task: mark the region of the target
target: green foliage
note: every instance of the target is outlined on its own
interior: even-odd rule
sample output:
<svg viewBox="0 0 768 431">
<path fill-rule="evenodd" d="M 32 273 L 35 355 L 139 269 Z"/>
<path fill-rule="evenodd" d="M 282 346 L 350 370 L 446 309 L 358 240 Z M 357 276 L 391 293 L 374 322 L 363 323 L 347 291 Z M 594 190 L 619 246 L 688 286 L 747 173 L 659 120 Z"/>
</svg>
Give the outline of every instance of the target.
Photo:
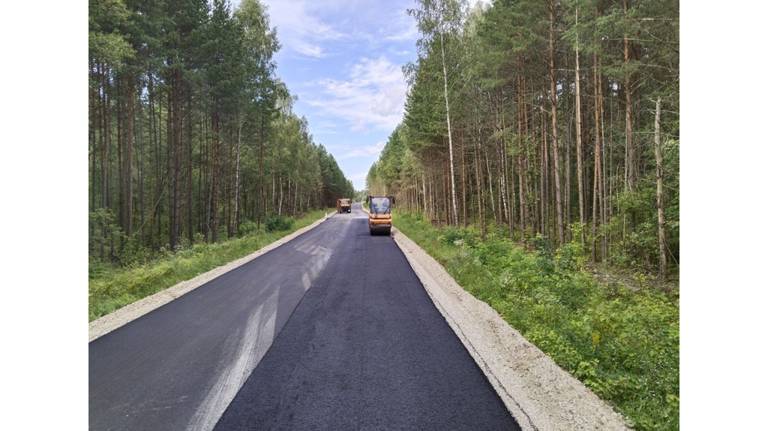
<svg viewBox="0 0 768 431">
<path fill-rule="evenodd" d="M 238 229 L 238 234 L 241 236 L 252 234 L 258 230 L 258 225 L 255 221 L 247 220 L 241 223 Z"/>
<path fill-rule="evenodd" d="M 579 241 L 570 242 L 555 250 L 542 237 L 535 240 L 536 251 L 528 251 L 499 234 L 491 232 L 485 241 L 480 241 L 478 232 L 471 228 L 435 228 L 421 218 L 406 214 L 396 214 L 395 225 L 436 258 L 465 289 L 497 310 L 506 321 L 602 398 L 610 402 L 640 430 L 678 430 L 679 400 L 679 308 L 677 298 L 651 290 L 632 291 L 621 285 L 601 285 L 584 269 L 585 253 Z M 578 238 L 578 226 L 574 226 L 574 237 Z"/>
<path fill-rule="evenodd" d="M 113 249 L 115 244 L 119 244 L 124 237 L 124 235 L 117 223 L 115 215 L 110 209 L 101 208 L 93 211 L 89 214 L 89 246 L 91 250 L 99 250 L 104 256 L 105 250 Z"/>
<path fill-rule="evenodd" d="M 316 210 L 296 220 L 285 218 L 280 223 L 288 228 L 270 231 L 249 230 L 243 237 L 217 243 L 206 243 L 202 241 L 187 245 L 173 253 L 166 249 L 152 255 L 152 259 L 147 261 L 136 260 L 136 262 L 126 266 L 114 265 L 92 259 L 89 266 L 89 320 L 93 320 L 126 305 L 205 272 L 251 253 L 285 235 L 290 231 L 306 226 L 324 216 L 324 210 Z M 111 223 L 109 214 L 99 212 L 91 216 L 102 220 L 108 227 Z M 244 223 L 247 228 L 252 228 L 254 224 Z"/>
<path fill-rule="evenodd" d="M 572 240 L 558 248 L 554 256 L 554 260 L 558 269 L 566 271 L 575 271 L 582 270 L 586 262 L 585 248 L 580 241 L 581 233 L 584 229 L 584 226 L 578 223 L 574 223 L 571 227 L 572 235 Z"/>
<path fill-rule="evenodd" d="M 265 228 L 267 232 L 285 231 L 290 230 L 293 224 L 293 219 L 288 217 L 278 215 L 275 215 L 268 217 L 265 223 Z"/>
<path fill-rule="evenodd" d="M 320 171 L 322 179 L 322 197 L 324 206 L 330 207 L 335 206 L 337 198 L 348 197 L 354 196 L 354 188 L 351 181 L 347 180 L 334 158 L 322 145 L 318 147 L 318 154 L 320 166 Z"/>
<path fill-rule="evenodd" d="M 654 144 L 656 97 L 662 100 L 660 124 L 663 145 L 664 199 L 668 272 L 676 273 L 679 257 L 679 130 L 678 1 L 658 0 L 624 3 L 587 0 L 544 2 L 537 0 L 499 0 L 467 10 L 464 1 L 419 0 L 410 14 L 416 18 L 420 33 L 418 61 L 403 67 L 409 84 L 404 119 L 390 136 L 378 160 L 367 173 L 368 189 L 394 195 L 410 209 L 428 212 L 431 219 L 444 220 L 451 203 L 448 137 L 445 97 L 449 99 L 456 181 L 463 183 L 457 189 L 457 204 L 462 210 L 457 224 L 484 223 L 512 226 L 511 235 L 550 249 L 561 222 L 564 227 L 581 218 L 579 196 L 583 197 L 584 238 L 594 260 L 655 274 L 659 271 Z M 575 68 L 578 46 L 582 148 L 580 164 L 576 155 L 575 128 L 576 83 Z M 560 200 L 556 199 L 552 141 L 553 127 L 558 131 Z M 626 112 L 630 113 L 634 153 L 632 158 L 626 148 Z M 600 190 L 594 179 L 602 177 L 604 199 L 592 199 Z M 564 238 L 580 238 L 582 233 L 565 227 Z M 595 159 L 595 137 L 600 137 L 601 157 Z M 570 245 L 560 252 L 570 260 Z M 498 202 L 506 192 L 512 203 Z M 444 89 L 443 65 L 447 76 L 447 96 Z M 602 162 L 600 171 L 594 168 L 595 160 Z M 553 112 L 560 112 L 552 126 Z M 592 239 L 593 218 L 597 227 Z M 634 172 L 629 182 L 630 162 Z M 627 38 L 627 59 L 623 45 Z"/>
<path fill-rule="evenodd" d="M 115 34 L 107 34 L 92 32 L 89 35 L 89 53 L 92 59 L 103 62 L 110 65 L 118 66 L 122 66 L 123 62 L 134 55 L 134 51 L 128 43 L 122 36 Z"/>
<path fill-rule="evenodd" d="M 133 48 L 124 35 L 120 33 L 121 29 L 125 28 L 131 15 L 122 0 L 89 0 L 89 57 L 94 63 L 99 62 L 114 67 L 120 67 L 127 60 L 135 55 Z"/>
</svg>

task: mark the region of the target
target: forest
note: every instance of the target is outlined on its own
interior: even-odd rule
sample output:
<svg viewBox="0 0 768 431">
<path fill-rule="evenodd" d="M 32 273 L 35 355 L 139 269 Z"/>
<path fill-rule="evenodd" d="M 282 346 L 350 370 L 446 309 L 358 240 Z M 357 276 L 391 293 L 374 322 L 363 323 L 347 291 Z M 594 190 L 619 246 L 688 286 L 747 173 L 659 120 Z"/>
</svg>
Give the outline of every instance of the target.
<svg viewBox="0 0 768 431">
<path fill-rule="evenodd" d="M 378 160 L 368 171 L 367 184 L 371 193 L 396 196 L 396 227 L 434 256 L 467 291 L 494 308 L 508 323 L 562 367 L 622 413 L 635 430 L 679 430 L 679 288 L 679 70 L 678 3 L 674 0 L 497 0 L 488 6 L 473 6 L 459 0 L 418 0 L 411 13 L 419 27 L 418 59 L 402 68 L 409 85 L 404 118 L 391 134 Z"/>
<path fill-rule="evenodd" d="M 435 225 L 477 226 L 484 237 L 489 229 L 503 229 L 509 238 L 530 245 L 544 243 L 553 249 L 575 240 L 585 248 L 593 261 L 657 275 L 663 280 L 676 276 L 679 260 L 679 6 L 677 0 L 496 0 L 491 6 L 468 8 L 465 2 L 450 0 L 420 0 L 410 14 L 417 20 L 420 33 L 418 60 L 403 67 L 409 84 L 404 121 L 393 131 L 378 161 L 370 169 L 366 181 L 371 192 L 395 194 L 400 209 L 420 213 Z"/>
<path fill-rule="evenodd" d="M 123 266 L 151 259 L 160 252 L 172 252 L 197 243 L 212 243 L 239 236 L 243 230 L 262 229 L 263 224 L 334 205 L 337 197 L 351 195 L 355 192 L 330 153 L 310 136 L 307 121 L 293 113 L 294 98 L 276 74 L 274 55 L 280 47 L 275 28 L 271 28 L 264 6 L 256 0 L 243 0 L 234 11 L 226 0 L 90 0 L 89 5 L 89 152 L 89 254 L 92 262 Z"/>
</svg>

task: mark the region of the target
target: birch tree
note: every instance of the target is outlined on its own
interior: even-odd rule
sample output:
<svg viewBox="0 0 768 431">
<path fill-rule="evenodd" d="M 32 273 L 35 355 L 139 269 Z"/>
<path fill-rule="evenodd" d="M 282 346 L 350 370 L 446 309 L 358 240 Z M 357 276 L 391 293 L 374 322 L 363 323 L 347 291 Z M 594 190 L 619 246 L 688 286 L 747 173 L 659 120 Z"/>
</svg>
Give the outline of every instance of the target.
<svg viewBox="0 0 768 431">
<path fill-rule="evenodd" d="M 437 39 L 439 46 L 442 70 L 443 92 L 449 154 L 451 199 L 451 207 L 452 223 L 458 224 L 454 154 L 453 136 L 451 124 L 448 75 L 446 63 L 446 47 L 447 39 L 457 33 L 461 27 L 462 3 L 456 0 L 419 0 L 420 8 L 408 10 L 410 14 L 416 18 L 422 37 L 418 43 L 423 56 L 429 52 L 430 45 Z"/>
</svg>

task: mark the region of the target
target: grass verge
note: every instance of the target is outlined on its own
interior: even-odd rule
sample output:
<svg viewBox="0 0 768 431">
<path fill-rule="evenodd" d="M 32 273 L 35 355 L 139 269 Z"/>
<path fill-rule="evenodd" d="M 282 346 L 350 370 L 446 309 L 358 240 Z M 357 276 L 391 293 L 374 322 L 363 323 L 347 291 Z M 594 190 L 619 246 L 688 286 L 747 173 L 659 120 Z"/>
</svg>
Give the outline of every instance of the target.
<svg viewBox="0 0 768 431">
<path fill-rule="evenodd" d="M 208 243 L 198 243 L 173 253 L 168 253 L 149 262 L 128 267 L 91 263 L 89 267 L 89 322 L 136 301 L 234 260 L 245 256 L 301 228 L 309 225 L 324 216 L 327 211 L 317 210 L 308 213 L 290 223 L 285 223 L 267 232 L 264 227 L 241 237 L 212 244 Z"/>
<path fill-rule="evenodd" d="M 475 228 L 435 227 L 418 215 L 396 214 L 394 225 L 442 264 L 461 286 L 476 297 L 492 306 L 508 323 L 599 396 L 613 405 L 639 430 L 679 430 L 679 303 L 676 294 L 666 294 L 653 289 L 633 291 L 618 283 L 602 284 L 586 271 L 585 255 L 579 243 L 569 243 L 556 250 L 549 250 L 543 241 L 537 241 L 537 251 L 530 251 L 504 237 L 502 232 L 491 232 L 483 242 Z"/>
</svg>

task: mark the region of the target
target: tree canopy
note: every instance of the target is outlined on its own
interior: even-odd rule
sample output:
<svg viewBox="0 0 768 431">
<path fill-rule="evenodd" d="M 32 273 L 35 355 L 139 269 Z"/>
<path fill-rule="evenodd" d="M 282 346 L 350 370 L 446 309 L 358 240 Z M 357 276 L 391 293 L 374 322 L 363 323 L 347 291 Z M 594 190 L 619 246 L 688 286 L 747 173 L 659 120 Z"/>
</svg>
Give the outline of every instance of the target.
<svg viewBox="0 0 768 431">
<path fill-rule="evenodd" d="M 529 243 L 544 241 L 556 247 L 576 237 L 592 254 L 593 260 L 665 272 L 667 260 L 674 268 L 679 257 L 679 162 L 679 71 L 678 2 L 671 0 L 636 1 L 574 0 L 498 0 L 489 6 L 476 5 L 472 10 L 460 1 L 420 0 L 412 13 L 421 32 L 418 61 L 403 68 L 409 85 L 404 119 L 390 137 L 378 161 L 369 169 L 368 188 L 397 195 L 400 208 L 424 213 L 434 224 L 477 224 L 485 232 L 490 226 L 503 227 L 512 238 Z M 451 181 L 456 181 L 458 218 L 452 218 Z M 448 92 L 443 102 L 443 63 Z M 660 104 L 658 129 L 656 125 L 657 100 Z M 445 120 L 450 105 L 450 126 Z M 454 156 L 450 157 L 452 134 Z M 657 135 L 659 158 L 655 153 Z"/>
</svg>

